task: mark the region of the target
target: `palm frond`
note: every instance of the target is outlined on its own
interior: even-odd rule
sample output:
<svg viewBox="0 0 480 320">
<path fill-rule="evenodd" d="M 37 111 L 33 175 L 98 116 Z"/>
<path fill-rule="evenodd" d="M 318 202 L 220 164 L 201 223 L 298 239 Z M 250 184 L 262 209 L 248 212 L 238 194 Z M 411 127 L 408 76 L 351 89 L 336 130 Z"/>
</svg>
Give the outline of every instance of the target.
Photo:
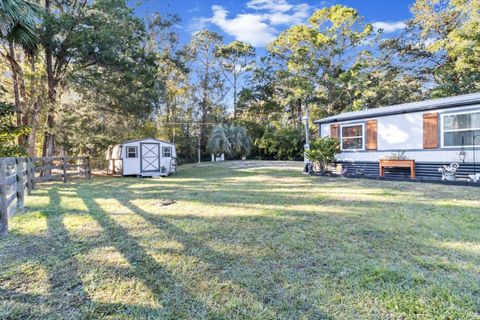
<svg viewBox="0 0 480 320">
<path fill-rule="evenodd" d="M 207 148 L 211 153 L 215 154 L 219 154 L 223 153 L 230 154 L 232 150 L 230 142 L 226 134 L 225 126 L 220 125 L 215 127 L 214 127 L 208 139 Z"/>
<path fill-rule="evenodd" d="M 243 127 L 232 124 L 230 125 L 220 125 L 213 128 L 208 140 L 207 149 L 214 154 L 225 153 L 229 155 L 248 155 L 251 151 L 252 142 L 250 137 L 248 135 L 247 130 Z"/>
<path fill-rule="evenodd" d="M 41 11 L 41 7 L 34 3 L 24 0 L 0 0 L 0 37 L 7 40 L 15 44 L 19 45 L 28 53 L 34 53 L 36 50 L 40 39 L 35 31 L 35 26 Z"/>
</svg>

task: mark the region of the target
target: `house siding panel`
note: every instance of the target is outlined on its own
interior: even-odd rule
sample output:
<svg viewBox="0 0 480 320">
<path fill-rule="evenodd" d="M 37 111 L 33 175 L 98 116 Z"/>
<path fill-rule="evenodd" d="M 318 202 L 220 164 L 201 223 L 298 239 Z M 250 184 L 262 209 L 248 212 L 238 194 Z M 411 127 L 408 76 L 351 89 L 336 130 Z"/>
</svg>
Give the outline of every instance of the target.
<svg viewBox="0 0 480 320">
<path fill-rule="evenodd" d="M 345 175 L 361 175 L 369 177 L 379 177 L 379 166 L 378 162 L 372 161 L 345 162 L 340 161 L 336 163 L 339 164 L 346 170 Z M 416 177 L 420 179 L 430 180 L 437 180 L 441 179 L 442 175 L 438 170 L 440 166 L 450 164 L 447 162 L 416 162 Z M 460 179 L 467 179 L 469 174 L 475 171 L 478 172 L 480 169 L 478 165 L 475 167 L 474 163 L 462 163 L 456 173 L 456 177 Z M 410 169 L 406 168 L 385 168 L 385 177 L 390 178 L 410 178 Z"/>
</svg>

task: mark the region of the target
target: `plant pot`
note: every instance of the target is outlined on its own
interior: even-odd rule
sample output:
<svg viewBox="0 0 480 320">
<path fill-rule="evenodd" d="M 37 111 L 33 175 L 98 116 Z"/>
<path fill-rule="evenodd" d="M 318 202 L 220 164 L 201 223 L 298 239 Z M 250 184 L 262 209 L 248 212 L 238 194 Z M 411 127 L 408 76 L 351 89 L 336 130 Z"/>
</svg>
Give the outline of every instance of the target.
<svg viewBox="0 0 480 320">
<path fill-rule="evenodd" d="M 445 179 L 447 181 L 456 181 L 456 176 L 452 176 L 454 175 L 450 176 L 446 176 Z"/>
</svg>

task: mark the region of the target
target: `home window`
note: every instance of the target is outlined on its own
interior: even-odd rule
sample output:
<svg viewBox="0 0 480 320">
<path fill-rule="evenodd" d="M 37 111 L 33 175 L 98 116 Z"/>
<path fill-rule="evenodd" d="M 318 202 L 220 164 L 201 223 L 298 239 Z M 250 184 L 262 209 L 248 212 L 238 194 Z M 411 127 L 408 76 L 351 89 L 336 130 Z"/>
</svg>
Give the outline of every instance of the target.
<svg viewBox="0 0 480 320">
<path fill-rule="evenodd" d="M 172 148 L 170 147 L 163 147 L 163 157 L 171 157 L 172 155 Z"/>
<path fill-rule="evenodd" d="M 137 152 L 137 147 L 126 147 L 126 158 L 136 158 L 138 157 Z"/>
<path fill-rule="evenodd" d="M 357 124 L 355 125 L 347 125 L 341 126 L 341 150 L 364 150 L 364 124 Z"/>
<path fill-rule="evenodd" d="M 445 114 L 442 116 L 443 122 L 443 142 L 442 147 L 454 147 L 471 146 L 474 144 L 480 144 L 480 111 L 476 111 L 474 112 L 466 112 L 451 114 Z"/>
</svg>

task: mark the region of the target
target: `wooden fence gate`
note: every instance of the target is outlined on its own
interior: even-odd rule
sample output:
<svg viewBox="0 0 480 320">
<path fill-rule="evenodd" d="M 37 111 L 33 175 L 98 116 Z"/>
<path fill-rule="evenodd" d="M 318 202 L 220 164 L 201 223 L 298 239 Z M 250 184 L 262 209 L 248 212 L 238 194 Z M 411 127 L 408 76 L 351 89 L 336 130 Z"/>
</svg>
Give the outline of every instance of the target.
<svg viewBox="0 0 480 320">
<path fill-rule="evenodd" d="M 89 156 L 85 157 L 63 157 L 25 158 L 0 158 L 0 237 L 8 234 L 8 218 L 17 212 L 22 212 L 24 209 L 25 189 L 29 195 L 39 182 L 52 181 L 62 181 L 65 183 L 74 178 L 91 178 L 91 169 Z"/>
</svg>

